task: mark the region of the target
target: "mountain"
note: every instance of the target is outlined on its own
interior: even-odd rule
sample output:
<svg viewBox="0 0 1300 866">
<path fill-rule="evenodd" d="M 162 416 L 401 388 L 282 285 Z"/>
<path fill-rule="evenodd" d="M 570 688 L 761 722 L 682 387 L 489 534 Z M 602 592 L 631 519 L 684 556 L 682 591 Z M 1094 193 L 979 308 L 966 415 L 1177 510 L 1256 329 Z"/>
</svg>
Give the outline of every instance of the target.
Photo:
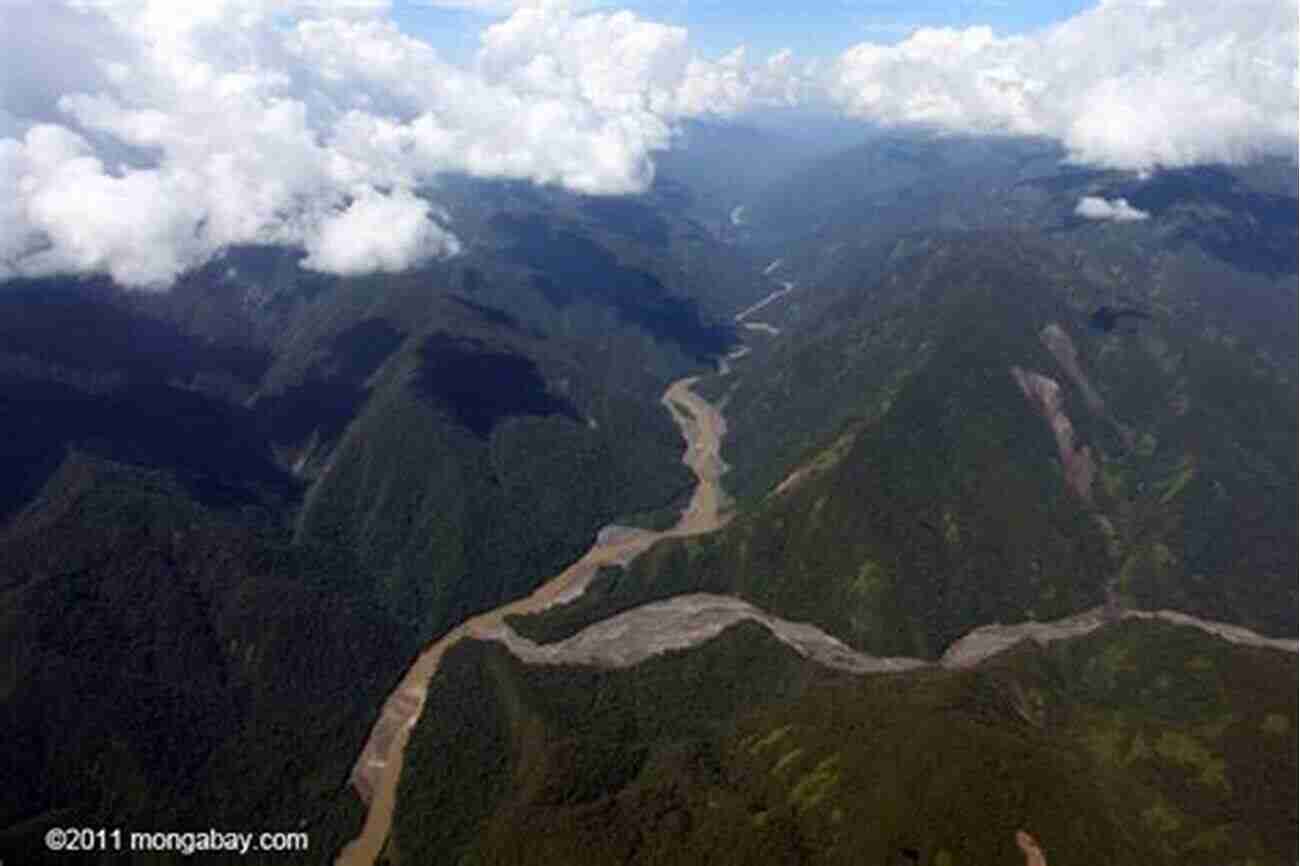
<svg viewBox="0 0 1300 866">
<path fill-rule="evenodd" d="M 1279 635 L 1295 634 L 1296 418 L 1292 371 L 1263 354 L 1234 352 L 1232 337 L 1213 338 L 1163 314 L 1141 322 L 1136 332 L 1098 331 L 1088 321 L 1109 290 L 1086 282 L 1053 247 L 1033 237 L 985 234 L 927 241 L 866 292 L 844 300 L 740 374 L 726 406 L 734 434 L 723 457 L 738 464 L 747 505 L 727 530 L 706 538 L 666 543 L 646 554 L 602 596 L 584 598 L 583 623 L 646 601 L 688 591 L 735 592 L 780 615 L 815 623 L 851 645 L 875 653 L 935 657 L 960 635 L 983 623 L 1058 618 L 1113 598 L 1145 608 L 1170 607 Z"/>
<path fill-rule="evenodd" d="M 470 614 L 527 591 L 573 559 L 614 518 L 663 522 L 690 489 L 675 426 L 655 401 L 666 382 L 723 354 L 733 332 L 715 311 L 755 298 L 748 261 L 654 201 L 592 199 L 449 179 L 444 196 L 468 242 L 466 255 L 402 274 L 340 279 L 300 270 L 294 249 L 236 248 L 161 294 L 128 293 L 99 278 L 14 281 L 0 287 L 0 404 L 8 421 L 1 445 L 0 642 L 7 662 L 0 697 L 6 735 L 0 758 L 9 785 L 0 801 L 0 850 L 39 860 L 43 828 L 54 825 L 306 827 L 322 861 L 350 835 L 361 807 L 345 793 L 350 769 L 383 698 L 419 646 Z"/>
<path fill-rule="evenodd" d="M 694 120 L 683 122 L 673 148 L 662 154 L 656 164 L 656 193 L 684 192 L 687 197 L 682 203 L 689 213 L 721 237 L 747 241 L 752 230 L 751 208 L 774 188 L 782 188 L 790 177 L 868 136 L 862 124 L 795 109 L 756 112 L 743 122 Z"/>
<path fill-rule="evenodd" d="M 466 642 L 449 655 L 428 699 L 441 710 L 424 716 L 412 737 L 388 862 L 565 863 L 1021 863 L 1015 834 L 1027 831 L 1055 864 L 1289 862 L 1295 859 L 1295 658 L 1274 651 L 1238 648 L 1183 627 L 1127 625 L 1041 649 L 1023 645 L 974 670 L 862 676 L 830 672 L 800 656 L 756 625 L 742 625 L 695 649 L 667 654 L 626 670 L 526 666 L 495 644 Z"/>
<path fill-rule="evenodd" d="M 950 148 L 968 154 L 974 143 L 891 141 L 865 146 L 877 159 L 924 162 L 914 174 L 884 172 L 856 150 L 829 161 L 826 201 L 805 178 L 788 181 L 808 212 L 773 231 L 791 238 L 775 272 L 795 285 L 756 316 L 773 327 L 749 340 L 754 351 L 699 387 L 726 411 L 727 486 L 739 498 L 733 522 L 715 535 L 662 541 L 625 569 L 607 569 L 578 601 L 510 624 L 552 656 L 639 613 L 701 595 L 739 596 L 766 614 L 814 627 L 851 650 L 939 665 L 944 673 L 865 674 L 836 687 L 806 684 L 829 674 L 750 623 L 627 670 L 528 664 L 492 645 L 468 644 L 438 683 L 494 721 L 475 761 L 496 768 L 473 792 L 473 828 L 428 835 L 432 793 L 463 785 L 458 768 L 435 759 L 458 723 L 443 717 L 423 722 L 412 740 L 431 770 L 403 782 L 411 812 L 395 821 L 395 859 L 433 839 L 477 862 L 533 862 L 534 855 L 583 862 L 1021 862 L 1015 833 L 1029 831 L 1054 862 L 1292 862 L 1296 856 L 1292 779 L 1296 613 L 1295 192 L 1224 167 L 1162 173 L 1141 181 L 1115 174 L 1026 167 L 1037 143 L 982 144 L 996 159 L 949 160 L 939 178 L 928 170 Z M 995 623 L 1060 621 L 1091 608 L 1105 619 L 1165 608 L 1287 639 L 1261 655 L 1188 630 L 1125 622 L 1043 648 L 1024 644 L 967 672 L 948 669 L 956 645 Z M 1091 221 L 1074 214 L 1083 195 L 1126 200 L 1148 216 L 1130 224 Z M 1201 652 L 1241 653 L 1241 673 L 1205 686 L 1215 698 L 1171 697 L 1213 667 Z M 1245 818 L 1223 769 L 1237 760 L 1258 761 L 1235 785 L 1263 784 L 1267 804 Z M 1212 722 L 1197 709 L 1222 699 L 1236 707 Z M 1235 727 L 1255 704 L 1278 711 Z M 939 192 L 957 178 L 956 206 Z"/>
<path fill-rule="evenodd" d="M 1016 231 L 1049 237 L 1078 260 L 1075 264 L 1118 293 L 1139 292 L 1163 303 L 1178 303 L 1177 315 L 1231 315 L 1249 315 L 1295 301 L 1287 281 L 1297 272 L 1293 243 L 1297 227 L 1294 163 L 1265 162 L 1242 167 L 1215 166 L 1162 170 L 1145 179 L 1126 173 L 1070 165 L 1061 146 L 1049 141 L 952 136 L 921 138 L 888 133 L 810 165 L 769 187 L 747 204 L 756 246 L 771 258 L 781 257 L 783 275 L 795 275 L 813 291 L 789 299 L 787 316 L 815 316 L 832 300 L 878 282 L 884 266 L 903 251 L 908 240 L 935 232 Z M 1124 200 L 1150 218 L 1119 224 L 1080 217 L 1076 208 L 1084 196 Z M 1224 285 L 1263 298 L 1264 304 L 1232 304 Z M 1250 325 L 1270 327 L 1258 317 Z M 1193 284 L 1154 287 L 1150 283 Z"/>
<path fill-rule="evenodd" d="M 450 176 L 424 192 L 444 208 L 463 252 L 403 273 L 341 278 L 303 270 L 301 250 L 235 247 L 161 293 L 124 292 L 104 279 L 49 278 L 0 284 L 0 473 L 11 481 L 0 494 L 0 769 L 0 852 L 39 863 L 50 826 L 275 828 L 309 831 L 312 862 L 332 862 L 378 802 L 352 776 L 397 704 L 404 708 L 393 821 L 375 841 L 383 862 L 745 862 L 1020 863 L 1040 848 L 1052 863 L 1290 863 L 1296 860 L 1296 188 L 1276 165 L 1163 170 L 1146 177 L 1069 165 L 1050 141 L 863 133 L 849 148 L 825 154 L 842 129 L 799 138 L 774 128 L 695 124 L 645 196 L 613 198 Z M 694 533 L 692 493 L 722 433 L 723 528 Z M 591 582 L 545 587 L 555 605 L 525 617 L 513 605 L 592 549 L 609 554 Z"/>
</svg>

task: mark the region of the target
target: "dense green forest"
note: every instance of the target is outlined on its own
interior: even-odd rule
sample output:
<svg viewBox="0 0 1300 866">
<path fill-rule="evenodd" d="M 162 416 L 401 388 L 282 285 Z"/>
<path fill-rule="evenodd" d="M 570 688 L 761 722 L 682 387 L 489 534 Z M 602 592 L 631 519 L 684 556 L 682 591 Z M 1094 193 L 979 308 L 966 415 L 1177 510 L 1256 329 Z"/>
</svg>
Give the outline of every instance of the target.
<svg viewBox="0 0 1300 866">
<path fill-rule="evenodd" d="M 1013 835 L 1022 828 L 1036 836 L 1052 863 L 1291 863 L 1296 858 L 1296 695 L 1275 685 L 1296 678 L 1295 658 L 1274 651 L 1237 648 L 1193 630 L 1145 623 L 1112 626 L 1094 635 L 1041 648 L 1026 644 L 973 671 L 854 677 L 826 672 L 802 660 L 755 624 L 737 626 L 702 647 L 658 658 L 626 671 L 526 667 L 494 644 L 463 643 L 449 654 L 429 696 L 441 710 L 425 716 L 412 734 L 388 859 L 392 863 L 1022 863 Z"/>
<path fill-rule="evenodd" d="M 873 135 L 861 146 L 799 168 L 795 144 L 773 142 L 773 161 L 708 173 L 674 158 L 643 197 L 588 197 L 528 184 L 445 178 L 438 187 L 464 252 L 400 274 L 337 278 L 303 270 L 301 249 L 232 248 L 161 293 L 125 293 L 105 278 L 17 280 L 0 283 L 0 765 L 0 859 L 42 863 L 46 826 L 221 827 L 309 831 L 313 862 L 328 862 L 364 816 L 347 776 L 384 700 L 420 648 L 469 616 L 525 594 L 578 558 L 605 524 L 670 526 L 693 490 L 679 432 L 658 400 L 669 381 L 690 374 L 727 415 L 724 483 L 739 505 L 731 525 L 712 535 L 662 541 L 625 569 L 604 569 L 583 597 L 512 625 L 544 643 L 647 601 L 700 590 L 741 596 L 780 617 L 814 624 L 861 651 L 933 658 L 977 625 L 1061 617 L 1104 603 L 1182 611 L 1289 638 L 1296 632 L 1295 200 L 1223 168 L 1165 171 L 1143 184 L 1122 173 L 1065 167 L 1052 143 Z M 1021 646 L 973 670 L 850 678 L 809 664 L 751 622 L 699 647 L 620 671 L 527 667 L 494 644 L 463 642 L 446 655 L 410 744 L 387 861 L 397 863 L 1020 863 L 1014 832 L 1033 832 L 1053 863 L 1295 863 L 1296 658 L 1233 646 L 1191 630 L 1132 621 L 1047 648 Z M 1085 472 L 1074 466 L 1015 370 L 1053 379 Z M 1136 225 L 1090 223 L 1072 211 L 1083 195 L 1125 196 L 1152 215 Z M 787 281 L 795 288 L 757 316 L 780 332 L 746 331 L 731 318 Z M 712 154 L 765 135 L 697 126 L 687 130 Z M 710 372 L 743 338 L 751 353 L 724 375 Z M 1118 325 L 1100 311 L 1135 310 Z"/>
<path fill-rule="evenodd" d="M 814 623 L 869 653 L 936 657 L 955 639 L 981 623 L 1057 618 L 1101 603 L 1108 597 L 1145 608 L 1169 607 L 1283 636 L 1294 633 L 1296 602 L 1296 406 L 1289 372 L 1273 357 L 1233 349 L 1245 337 L 1211 337 L 1163 310 L 1134 331 L 1099 332 L 1087 321 L 1108 290 L 1067 267 L 1056 248 L 1041 239 L 995 233 L 968 238 L 931 238 L 894 264 L 876 284 L 829 307 L 824 317 L 794 333 L 782 349 L 720 382 L 733 430 L 723 455 L 737 467 L 725 480 L 742 494 L 742 511 L 730 527 L 714 536 L 660 543 L 623 575 L 609 574 L 586 599 L 518 624 L 525 633 L 553 638 L 642 602 L 694 590 L 741 594 L 767 610 Z M 1017 385 L 1012 367 L 1039 372 L 1059 382 L 1078 446 L 1089 450 L 1096 475 L 1086 501 L 1069 487 L 1052 430 Z M 1049 349 L 1048 325 L 1067 337 L 1081 381 Z"/>
<path fill-rule="evenodd" d="M 10 526 L 0 547 L 4 563 L 3 653 L 4 789 L 0 797 L 0 848 L 21 863 L 46 862 L 41 835 L 49 826 L 119 826 L 142 829 L 208 826 L 217 815 L 226 827 L 309 828 L 315 846 L 336 846 L 348 837 L 360 811 L 340 795 L 377 704 L 416 645 L 410 631 L 398 628 L 354 581 L 357 560 L 311 546 L 294 545 L 263 508 L 217 515 L 187 497 L 168 475 L 74 453 L 45 488 L 39 502 Z"/>
<path fill-rule="evenodd" d="M 502 185 L 471 183 L 447 191 L 461 200 L 465 231 L 481 231 L 475 253 L 406 273 L 354 278 L 326 277 L 299 269 L 300 250 L 237 248 L 160 294 L 123 293 L 105 279 L 12 281 L 0 288 L 0 410 L 13 421 L 0 441 L 0 472 L 15 483 L 0 493 L 0 718 L 3 724 L 0 853 L 39 863 L 43 828 L 53 825 L 306 829 L 321 863 L 356 831 L 362 811 L 347 778 L 380 706 L 418 647 L 470 614 L 526 593 L 575 559 L 603 526 L 623 516 L 655 520 L 691 489 L 679 432 L 657 401 L 668 380 L 704 366 L 728 348 L 733 334 L 711 310 L 753 298 L 746 258 L 723 249 L 686 218 L 643 202 L 620 205 Z M 540 256 L 555 231 L 593 262 L 582 282 L 574 279 L 571 259 Z M 678 247 L 700 253 L 696 264 L 678 270 L 664 264 Z"/>
</svg>

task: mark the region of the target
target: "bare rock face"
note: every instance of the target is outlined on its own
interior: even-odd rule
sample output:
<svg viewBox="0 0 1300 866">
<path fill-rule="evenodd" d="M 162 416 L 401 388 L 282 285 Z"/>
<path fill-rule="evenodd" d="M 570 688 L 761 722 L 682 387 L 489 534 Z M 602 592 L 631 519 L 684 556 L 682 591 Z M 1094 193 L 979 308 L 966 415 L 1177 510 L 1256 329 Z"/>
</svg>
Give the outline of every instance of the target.
<svg viewBox="0 0 1300 866">
<path fill-rule="evenodd" d="M 1073 425 L 1063 409 L 1061 386 L 1055 381 L 1041 374 L 1012 367 L 1011 374 L 1030 403 L 1037 408 L 1055 436 L 1068 487 L 1085 502 L 1091 503 L 1091 488 L 1097 469 L 1090 448 L 1086 446 L 1076 449 Z"/>
<path fill-rule="evenodd" d="M 1137 436 L 1134 430 L 1108 414 L 1105 403 L 1086 375 L 1078 358 L 1077 350 L 1069 334 L 1057 323 L 1051 323 L 1043 328 L 1039 335 L 1042 342 L 1083 395 L 1085 403 L 1092 414 L 1107 419 L 1113 426 L 1128 451 L 1132 451 L 1137 443 Z"/>
<path fill-rule="evenodd" d="M 1105 403 L 1084 373 L 1078 359 L 1077 351 L 1070 337 L 1058 323 L 1049 323 L 1039 334 L 1041 341 L 1065 371 L 1069 378 L 1082 392 L 1089 410 L 1094 414 L 1101 415 L 1105 410 Z"/>
<path fill-rule="evenodd" d="M 1016 833 L 1016 841 L 1025 859 L 1025 866 L 1047 866 L 1047 860 L 1037 840 L 1028 832 L 1021 830 Z"/>
</svg>

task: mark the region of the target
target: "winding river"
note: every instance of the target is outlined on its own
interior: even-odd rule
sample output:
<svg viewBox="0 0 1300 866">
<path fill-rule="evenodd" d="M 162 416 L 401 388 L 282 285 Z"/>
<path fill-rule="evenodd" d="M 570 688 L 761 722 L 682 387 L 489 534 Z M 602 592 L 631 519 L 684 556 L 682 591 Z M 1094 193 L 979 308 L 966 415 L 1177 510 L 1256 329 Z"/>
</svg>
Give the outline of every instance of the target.
<svg viewBox="0 0 1300 866">
<path fill-rule="evenodd" d="M 643 605 L 594 624 L 561 641 L 541 646 L 518 635 L 505 621 L 510 615 L 535 613 L 580 597 L 602 566 L 624 566 L 661 539 L 709 533 L 723 527 L 731 517 L 730 502 L 719 481 L 726 469 L 720 451 L 727 424 L 720 410 L 693 390 L 699 376 L 673 381 L 661 399 L 688 443 L 682 460 L 698 478 L 692 498 L 673 528 L 658 532 L 614 525 L 606 527 L 583 557 L 529 595 L 465 621 L 423 650 L 386 701 L 352 773 L 352 786 L 368 807 L 363 830 L 341 851 L 335 866 L 373 866 L 389 835 L 406 743 L 424 708 L 428 685 L 446 651 L 464 638 L 499 641 L 526 663 L 591 665 L 611 668 L 628 667 L 656 654 L 703 644 L 737 622 L 756 621 L 801 655 L 826 666 L 858 674 L 899 672 L 937 665 L 949 669 L 970 668 L 1026 639 L 1040 644 L 1083 636 L 1120 619 L 1157 619 L 1198 629 L 1230 642 L 1296 653 L 1298 641 L 1265 637 L 1235 625 L 1207 621 L 1174 611 L 1140 611 L 1111 605 L 1088 610 L 1057 621 L 986 625 L 975 629 L 950 646 L 938 662 L 914 658 L 880 658 L 858 652 L 811 624 L 782 620 L 736 597 L 695 593 Z M 1019 841 L 1028 863 L 1045 862 L 1031 836 Z M 725 375 L 750 350 L 743 346 L 721 361 L 719 372 Z M 735 318 L 739 321 L 794 288 L 790 283 Z"/>
<path fill-rule="evenodd" d="M 727 523 L 729 501 L 719 481 L 726 468 L 719 453 L 727 425 L 720 411 L 692 389 L 699 376 L 674 381 L 661 398 L 688 443 L 682 460 L 699 479 L 691 499 L 675 526 L 661 533 L 619 526 L 605 527 L 584 556 L 529 595 L 465 621 L 421 652 L 385 703 L 352 774 L 352 785 L 368 808 L 362 833 L 345 847 L 336 861 L 337 866 L 372 866 L 390 832 L 405 745 L 424 708 L 428 685 L 446 651 L 465 637 L 480 638 L 508 631 L 504 620 L 511 615 L 535 613 L 580 596 L 601 567 L 625 565 L 660 539 L 712 532 Z M 744 348 L 730 355 L 729 361 L 744 355 Z"/>
</svg>

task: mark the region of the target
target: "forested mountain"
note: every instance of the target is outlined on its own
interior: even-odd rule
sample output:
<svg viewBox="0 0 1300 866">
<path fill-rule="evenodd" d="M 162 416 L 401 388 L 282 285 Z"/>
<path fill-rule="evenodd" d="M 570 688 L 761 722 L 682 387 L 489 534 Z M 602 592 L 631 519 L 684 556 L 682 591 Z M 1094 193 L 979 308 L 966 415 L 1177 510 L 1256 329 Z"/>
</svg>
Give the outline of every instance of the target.
<svg viewBox="0 0 1300 866">
<path fill-rule="evenodd" d="M 1170 607 L 1284 636 L 1295 632 L 1296 425 L 1293 371 L 1259 355 L 1245 356 L 1165 315 L 1107 333 L 1089 324 L 1100 297 L 1046 245 L 1031 238 L 983 234 L 964 238 L 937 238 L 889 271 L 874 288 L 829 307 L 825 319 L 742 372 L 727 407 L 735 433 L 723 455 L 740 467 L 738 490 L 750 499 L 730 528 L 705 538 L 665 543 L 634 564 L 602 604 L 589 597 L 589 621 L 636 603 L 688 591 L 736 592 L 789 618 L 813 621 L 848 643 L 875 653 L 935 657 L 960 635 L 982 623 L 1056 618 L 1115 598 L 1144 607 Z"/>
<path fill-rule="evenodd" d="M 1300 87 L 1300 0 L 899 3 L 597 2 L 579 0 L 0 0 L 0 866 L 232 863 L 329 866 L 785 866 L 1292 866 L 1300 861 L 1300 557 Z"/>
<path fill-rule="evenodd" d="M 0 541 L 0 642 L 6 662 L 0 704 L 4 732 L 0 839 L 36 859 L 45 826 L 218 824 L 310 829 L 321 861 L 344 840 L 360 807 L 345 794 L 348 773 L 384 695 L 419 646 L 466 616 L 526 591 L 573 560 L 614 518 L 668 521 L 691 486 L 675 427 L 656 401 L 668 379 L 707 364 L 729 348 L 733 330 L 719 313 L 761 295 L 747 260 L 653 200 L 588 199 L 499 184 L 448 181 L 443 191 L 468 239 L 466 255 L 415 271 L 374 277 L 328 277 L 300 269 L 293 249 L 237 247 L 162 294 L 126 293 L 105 280 L 24 280 L 0 286 L 2 528 Z"/>
<path fill-rule="evenodd" d="M 752 218 L 790 246 L 767 246 L 779 276 L 796 284 L 759 316 L 782 332 L 752 336 L 753 354 L 700 387 L 726 406 L 728 487 L 740 500 L 736 519 L 716 535 L 661 542 L 624 571 L 608 570 L 578 602 L 513 624 L 525 636 L 549 644 L 646 603 L 701 592 L 739 595 L 773 614 L 817 626 L 850 646 L 877 655 L 939 659 L 961 637 L 986 624 L 1054 620 L 1083 610 L 1172 609 L 1290 639 L 1296 634 L 1296 204 L 1293 189 L 1239 169 L 1174 170 L 1143 179 L 1042 164 L 1047 144 L 890 139 L 867 144 L 796 176 Z M 598 675 L 574 689 L 601 725 L 568 724 L 538 698 L 584 670 L 526 671 L 483 647 L 479 686 L 511 708 L 498 730 L 503 743 L 546 742 L 550 773 L 510 758 L 482 810 L 478 835 L 460 841 L 478 862 L 532 862 L 520 841 L 575 857 L 598 844 L 595 828 L 621 828 L 606 856 L 631 862 L 860 862 L 1020 862 L 1014 831 L 1038 825 L 1051 862 L 1290 862 L 1295 859 L 1293 793 L 1272 787 L 1267 814 L 1201 803 L 1185 767 L 1231 764 L 1222 734 L 1243 715 L 1175 731 L 1196 713 L 1166 701 L 1207 669 L 1194 632 L 1125 624 L 1047 651 L 1023 649 L 977 668 L 976 682 L 1000 681 L 1019 721 L 995 720 L 999 699 L 955 675 L 872 675 L 823 694 L 770 660 L 745 667 L 770 639 L 748 624 L 707 646 L 718 667 L 708 680 L 691 651 L 655 663 L 690 683 L 671 710 L 642 709 L 641 695 L 668 690 L 649 666 Z M 1295 718 L 1293 657 L 1262 655 L 1256 698 L 1221 680 L 1214 700 L 1282 702 L 1269 730 L 1290 732 Z M 1268 747 L 1247 729 L 1268 787 L 1292 775 L 1264 764 L 1296 760 L 1293 734 Z M 1146 216 L 1126 222 L 1088 220 L 1075 211 L 1083 196 L 1126 201 Z M 1022 724 L 1045 724 L 1055 742 L 1031 746 Z M 747 768 L 770 739 L 781 744 L 761 773 Z M 534 781 L 565 773 L 577 787 L 561 794 Z M 430 748 L 449 730 L 445 719 L 422 728 Z M 421 806 L 412 806 L 407 845 L 418 845 Z M 1053 723 L 1031 721 L 1044 705 L 1062 709 Z M 1033 686 L 1018 679 L 1030 668 L 1049 678 Z M 772 691 L 761 698 L 743 691 L 760 679 Z M 864 775 L 844 783 L 846 761 Z M 1149 737 L 1166 736 L 1163 758 Z"/>
<path fill-rule="evenodd" d="M 665 655 L 628 670 L 526 667 L 494 644 L 464 643 L 449 657 L 430 697 L 442 711 L 427 715 L 415 732 L 403 778 L 391 861 L 503 863 L 1020 863 L 1016 832 L 1029 832 L 1055 864 L 1289 862 L 1295 856 L 1295 658 L 1274 651 L 1239 648 L 1186 629 L 1132 624 L 1044 649 L 1023 645 L 972 671 L 856 676 L 829 672 L 801 658 L 757 626 L 742 625 L 696 649 Z"/>
<path fill-rule="evenodd" d="M 162 293 L 125 292 L 104 278 L 0 283 L 0 476 L 0 707 L 1 851 L 38 863 L 48 826 L 219 826 L 309 830 L 313 862 L 331 862 L 366 814 L 348 778 L 383 705 L 419 651 L 474 615 L 523 596 L 579 558 L 609 523 L 661 530 L 676 524 L 697 480 L 682 462 L 682 432 L 659 400 L 670 382 L 685 376 L 724 413 L 730 523 L 716 532 L 668 538 L 540 615 L 507 619 L 512 630 L 546 647 L 647 603 L 706 593 L 740 598 L 844 651 L 901 659 L 895 673 L 844 673 L 811 660 L 754 622 L 682 638 L 675 651 L 629 665 L 531 664 L 482 638 L 451 645 L 432 679 L 410 741 L 382 863 L 1021 863 L 1015 833 L 1031 833 L 1054 864 L 1295 862 L 1295 655 L 1268 642 L 1296 636 L 1296 197 L 1273 165 L 1162 171 L 1146 177 L 1069 165 L 1050 141 L 863 133 L 851 148 L 819 157 L 831 134 L 796 141 L 759 128 L 694 125 L 646 195 L 597 198 L 526 184 L 443 176 L 430 189 L 462 243 L 460 254 L 400 273 L 340 278 L 305 270 L 295 248 L 235 246 Z M 955 642 L 987 625 L 1064 620 L 1091 610 L 1097 627 L 1049 644 L 1024 643 L 965 667 L 944 661 Z M 1123 617 L 1162 608 L 1255 631 L 1238 647 L 1202 630 Z M 727 149 L 772 148 L 770 162 L 719 167 Z M 736 314 L 781 293 L 743 322 Z"/>
</svg>

